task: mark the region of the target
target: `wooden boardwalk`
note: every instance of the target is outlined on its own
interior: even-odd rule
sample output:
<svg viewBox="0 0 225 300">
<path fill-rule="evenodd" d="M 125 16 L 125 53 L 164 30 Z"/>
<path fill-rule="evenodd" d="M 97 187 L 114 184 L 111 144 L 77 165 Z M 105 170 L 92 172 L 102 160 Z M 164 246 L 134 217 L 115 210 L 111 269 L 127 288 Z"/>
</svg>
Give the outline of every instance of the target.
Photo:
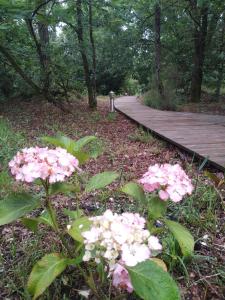
<svg viewBox="0 0 225 300">
<path fill-rule="evenodd" d="M 132 96 L 126 96 L 115 99 L 115 108 L 130 118 L 167 141 L 176 145 L 200 157 L 208 157 L 210 162 L 218 168 L 225 171 L 225 116 L 194 113 L 163 111 L 152 109 L 140 103 L 136 97 Z"/>
</svg>

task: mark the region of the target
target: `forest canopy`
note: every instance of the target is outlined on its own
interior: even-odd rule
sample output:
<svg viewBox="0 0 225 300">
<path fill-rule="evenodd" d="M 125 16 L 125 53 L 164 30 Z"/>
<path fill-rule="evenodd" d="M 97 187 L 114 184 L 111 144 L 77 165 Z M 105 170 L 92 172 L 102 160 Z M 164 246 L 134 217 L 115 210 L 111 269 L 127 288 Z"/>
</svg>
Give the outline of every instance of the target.
<svg viewBox="0 0 225 300">
<path fill-rule="evenodd" d="M 183 101 L 196 102 L 201 101 L 201 93 L 203 89 L 209 92 L 212 96 L 212 101 L 218 101 L 224 88 L 225 32 L 225 2 L 218 0 L 166 0 L 144 0 L 138 1 L 128 0 L 0 0 L 0 99 L 7 99 L 11 97 L 20 96 L 27 98 L 37 94 L 43 95 L 47 100 L 56 104 L 63 99 L 68 99 L 71 92 L 77 95 L 87 94 L 90 107 L 95 108 L 97 104 L 97 94 L 108 94 L 110 90 L 120 93 L 136 94 L 141 93 L 147 93 L 148 97 L 158 99 L 163 103 L 162 108 L 170 108 L 178 98 Z"/>
</svg>

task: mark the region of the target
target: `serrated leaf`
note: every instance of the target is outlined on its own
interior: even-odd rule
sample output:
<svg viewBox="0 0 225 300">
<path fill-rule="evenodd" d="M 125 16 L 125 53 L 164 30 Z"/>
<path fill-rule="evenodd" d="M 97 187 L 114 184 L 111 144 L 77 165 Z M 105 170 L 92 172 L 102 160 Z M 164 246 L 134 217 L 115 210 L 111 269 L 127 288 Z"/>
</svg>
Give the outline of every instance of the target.
<svg viewBox="0 0 225 300">
<path fill-rule="evenodd" d="M 40 205 L 40 199 L 29 194 L 25 193 L 14 193 L 9 195 L 6 199 L 0 201 L 0 225 L 4 225 L 10 223 L 15 220 L 16 220 L 21 217 L 30 212 L 36 208 Z"/>
<path fill-rule="evenodd" d="M 177 241 L 178 242 L 181 249 L 183 255 L 186 256 L 190 256 L 193 254 L 194 250 L 194 239 L 190 232 L 183 226 L 180 224 L 174 221 L 168 220 L 166 218 L 165 223 L 174 236 Z"/>
<path fill-rule="evenodd" d="M 82 243 L 84 239 L 83 240 L 82 232 L 87 231 L 89 230 L 91 223 L 91 222 L 88 217 L 82 217 L 78 219 L 77 219 L 71 224 L 71 228 L 68 231 L 69 235 L 73 237 L 73 239 L 81 243 Z"/>
<path fill-rule="evenodd" d="M 138 296 L 142 299 L 147 300 L 179 300 L 180 296 L 178 288 L 175 282 L 172 277 L 154 262 L 150 260 L 148 260 L 140 263 L 133 267 L 126 267 L 129 273 L 133 287 Z"/>
<path fill-rule="evenodd" d="M 122 193 L 123 192 L 134 198 L 136 200 L 137 200 L 143 204 L 146 204 L 146 197 L 144 191 L 141 186 L 136 183 L 130 182 L 131 183 L 127 183 L 122 189 Z"/>
<path fill-rule="evenodd" d="M 51 254 L 45 255 L 42 259 L 35 264 L 29 277 L 28 284 L 28 290 L 31 295 L 32 295 L 34 300 L 38 298 L 47 288 L 54 281 L 56 277 L 64 271 L 68 263 L 67 259 L 62 257 L 58 254 L 57 253 L 53 253 Z"/>
<path fill-rule="evenodd" d="M 114 181 L 119 177 L 119 174 L 115 172 L 110 171 L 106 172 L 100 173 L 93 176 L 89 181 L 86 186 L 85 191 L 88 192 L 98 189 L 101 189 L 110 184 Z"/>
</svg>

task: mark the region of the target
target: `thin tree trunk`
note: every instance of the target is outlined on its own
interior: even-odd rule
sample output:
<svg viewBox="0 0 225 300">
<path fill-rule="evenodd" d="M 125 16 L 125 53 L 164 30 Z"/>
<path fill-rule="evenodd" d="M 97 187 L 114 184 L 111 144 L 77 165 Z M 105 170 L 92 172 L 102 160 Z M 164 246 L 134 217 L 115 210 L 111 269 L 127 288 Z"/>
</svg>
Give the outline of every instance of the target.
<svg viewBox="0 0 225 300">
<path fill-rule="evenodd" d="M 82 17 L 82 0 L 77 0 L 76 3 L 77 23 L 77 27 L 76 32 L 78 37 L 79 47 L 82 59 L 84 72 L 86 85 L 88 90 L 88 97 L 89 107 L 92 108 L 96 108 L 96 106 L 97 104 L 95 100 L 94 93 L 91 80 L 90 71 L 88 60 L 84 44 L 83 32 Z"/>
<path fill-rule="evenodd" d="M 155 70 L 156 84 L 159 95 L 163 98 L 165 98 L 164 93 L 164 89 L 163 84 L 161 78 L 161 9 L 159 3 L 157 2 L 155 6 Z"/>
<path fill-rule="evenodd" d="M 93 33 L 93 15 L 92 4 L 92 0 L 89 0 L 89 33 L 92 50 L 92 58 L 93 70 L 93 74 L 92 83 L 94 96 L 96 104 L 97 104 L 96 93 L 96 51 L 94 38 Z"/>
<path fill-rule="evenodd" d="M 1 45 L 0 46 L 0 51 L 8 61 L 10 64 L 14 69 L 22 78 L 37 94 L 40 94 L 41 92 L 40 88 L 30 79 L 18 64 L 15 59 L 9 52 L 6 48 Z"/>
<path fill-rule="evenodd" d="M 201 89 L 203 77 L 203 70 L 205 54 L 205 47 L 207 34 L 208 18 L 208 6 L 203 6 L 200 11 L 200 17 L 198 23 L 195 23 L 194 40 L 194 56 L 193 61 L 194 65 L 192 74 L 191 89 L 191 94 L 190 101 L 193 102 L 199 102 L 201 97 Z M 198 10 L 197 5 L 197 1 L 195 1 L 194 4 L 194 8 L 196 11 Z M 197 15 L 197 13 L 194 14 Z"/>
<path fill-rule="evenodd" d="M 223 15 L 222 25 L 221 38 L 219 54 L 219 57 L 223 57 L 220 59 L 218 71 L 218 77 L 216 87 L 215 100 L 218 101 L 219 101 L 221 88 L 223 80 L 224 64 L 225 45 L 225 12 Z"/>
<path fill-rule="evenodd" d="M 51 72 L 50 67 L 50 63 L 49 44 L 49 36 L 48 25 L 46 25 L 46 23 L 39 21 L 37 23 L 38 27 L 38 31 L 41 51 L 40 52 L 40 61 L 42 65 L 43 77 L 42 75 L 43 85 L 43 90 L 47 93 L 49 93 L 50 85 L 50 76 Z M 40 11 L 45 17 L 46 13 L 46 6 L 43 6 Z M 37 0 L 37 6 L 44 2 L 42 1 L 44 0 Z M 47 0 L 43 1 L 47 4 Z"/>
</svg>

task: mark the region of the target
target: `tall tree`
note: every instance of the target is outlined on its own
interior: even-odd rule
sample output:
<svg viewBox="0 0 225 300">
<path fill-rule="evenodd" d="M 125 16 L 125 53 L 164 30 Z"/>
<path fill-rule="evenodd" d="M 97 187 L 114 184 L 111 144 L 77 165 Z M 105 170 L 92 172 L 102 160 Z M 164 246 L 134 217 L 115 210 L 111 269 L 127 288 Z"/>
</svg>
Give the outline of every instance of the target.
<svg viewBox="0 0 225 300">
<path fill-rule="evenodd" d="M 97 108 L 97 102 L 95 97 L 95 93 L 94 91 L 91 70 L 89 64 L 88 58 L 84 41 L 83 25 L 82 18 L 82 13 L 83 15 L 82 8 L 82 0 L 76 0 L 76 5 L 77 25 L 77 29 L 76 29 L 79 45 L 79 47 L 82 59 L 84 72 L 86 85 L 87 86 L 88 94 L 88 99 L 89 107 L 93 109 Z"/>
<path fill-rule="evenodd" d="M 155 17 L 155 72 L 156 84 L 159 95 L 163 98 L 164 98 L 164 89 L 161 77 L 161 8 L 159 2 L 157 1 L 155 5 L 154 13 Z"/>
<path fill-rule="evenodd" d="M 200 8 L 198 5 L 198 0 L 189 0 L 190 8 L 189 13 L 192 19 L 194 26 L 193 38 L 194 42 L 193 66 L 191 85 L 191 91 L 190 102 L 199 102 L 201 97 L 201 89 L 203 77 L 203 70 L 205 55 L 205 50 L 207 34 L 208 22 L 208 2 L 204 1 Z"/>
<path fill-rule="evenodd" d="M 89 12 L 89 33 L 91 45 L 92 51 L 92 64 L 93 70 L 91 76 L 92 74 L 92 79 L 91 77 L 92 82 L 93 92 L 95 101 L 97 104 L 96 93 L 96 50 L 94 37 L 93 32 L 93 1 L 91 0 L 89 0 L 88 6 Z"/>
<path fill-rule="evenodd" d="M 219 49 L 219 61 L 218 72 L 218 76 L 216 86 L 215 100 L 219 101 L 220 93 L 223 81 L 224 66 L 225 60 L 225 11 L 222 16 L 221 27 L 221 33 Z"/>
<path fill-rule="evenodd" d="M 40 49 L 40 63 L 41 61 L 43 75 L 42 76 L 42 83 L 43 89 L 45 93 L 49 93 L 50 86 L 51 82 L 51 75 L 50 56 L 49 35 L 49 30 L 48 25 L 46 21 L 46 4 L 50 1 L 46 0 L 36 0 L 36 4 L 37 8 L 40 7 L 39 12 L 39 16 L 40 16 L 45 20 L 41 21 L 41 19 L 37 20 L 38 33 L 39 37 Z"/>
</svg>

